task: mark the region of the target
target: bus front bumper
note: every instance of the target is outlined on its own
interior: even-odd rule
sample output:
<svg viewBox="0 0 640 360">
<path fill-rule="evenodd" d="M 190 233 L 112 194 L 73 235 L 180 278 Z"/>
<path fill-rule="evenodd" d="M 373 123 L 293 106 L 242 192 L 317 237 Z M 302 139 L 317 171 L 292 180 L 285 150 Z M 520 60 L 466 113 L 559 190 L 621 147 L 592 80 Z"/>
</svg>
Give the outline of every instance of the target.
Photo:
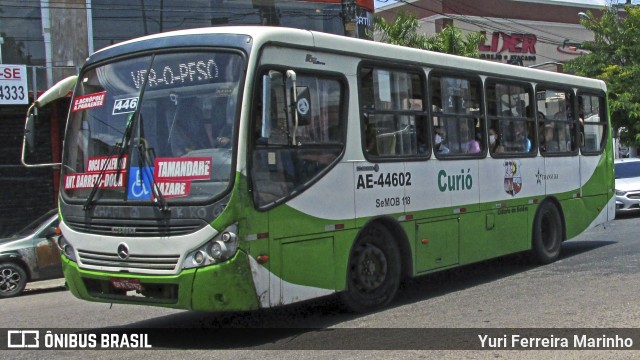
<svg viewBox="0 0 640 360">
<path fill-rule="evenodd" d="M 186 269 L 175 275 L 149 275 L 108 272 L 80 269 L 77 263 L 62 255 L 62 263 L 65 279 L 72 294 L 78 298 L 90 301 L 111 303 L 148 305 L 200 311 L 240 311 L 257 309 L 259 305 L 247 257 L 244 252 L 238 251 L 234 257 L 222 263 L 199 268 Z"/>
</svg>

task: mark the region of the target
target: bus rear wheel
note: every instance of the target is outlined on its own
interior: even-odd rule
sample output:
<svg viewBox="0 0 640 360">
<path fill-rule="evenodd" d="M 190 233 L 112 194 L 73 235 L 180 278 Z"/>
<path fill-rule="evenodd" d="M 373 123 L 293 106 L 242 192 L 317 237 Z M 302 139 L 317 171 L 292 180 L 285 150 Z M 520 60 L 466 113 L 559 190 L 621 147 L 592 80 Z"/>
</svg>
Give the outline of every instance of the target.
<svg viewBox="0 0 640 360">
<path fill-rule="evenodd" d="M 544 202 L 539 207 L 534 221 L 531 256 L 534 261 L 538 263 L 545 264 L 551 263 L 558 258 L 563 237 L 563 230 L 561 216 L 557 207 L 552 202 Z"/>
<path fill-rule="evenodd" d="M 347 289 L 341 293 L 341 300 L 349 310 L 357 312 L 367 312 L 388 305 L 394 298 L 398 290 L 401 274 L 401 262 L 398 247 L 391 233 L 383 226 L 375 225 L 369 227 L 362 232 L 352 248 L 347 269 Z"/>
</svg>

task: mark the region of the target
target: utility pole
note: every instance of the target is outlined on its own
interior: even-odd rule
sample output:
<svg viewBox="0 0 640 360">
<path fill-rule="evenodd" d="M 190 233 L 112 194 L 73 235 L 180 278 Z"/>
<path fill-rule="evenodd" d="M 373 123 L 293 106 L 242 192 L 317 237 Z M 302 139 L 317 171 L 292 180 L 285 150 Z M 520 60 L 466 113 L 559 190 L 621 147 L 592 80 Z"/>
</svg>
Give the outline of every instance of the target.
<svg viewBox="0 0 640 360">
<path fill-rule="evenodd" d="M 342 0 L 342 8 L 344 23 L 345 35 L 351 37 L 357 37 L 357 32 L 356 17 L 357 19 L 356 11 L 356 7 L 355 0 Z"/>
</svg>

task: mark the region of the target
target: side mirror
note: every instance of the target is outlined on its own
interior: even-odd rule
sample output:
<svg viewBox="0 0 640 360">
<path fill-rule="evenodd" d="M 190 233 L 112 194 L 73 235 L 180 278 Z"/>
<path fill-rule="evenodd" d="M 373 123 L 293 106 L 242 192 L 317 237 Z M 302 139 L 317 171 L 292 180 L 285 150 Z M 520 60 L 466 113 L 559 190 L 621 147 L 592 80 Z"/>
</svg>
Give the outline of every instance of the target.
<svg viewBox="0 0 640 360">
<path fill-rule="evenodd" d="M 53 101 L 64 97 L 74 89 L 78 77 L 74 75 L 66 78 L 58 82 L 44 93 L 29 107 L 25 121 L 21 161 L 23 165 L 27 167 L 52 167 L 59 166 L 61 163 L 29 164 L 25 160 L 27 147 L 31 153 L 35 148 L 35 134 L 36 130 L 35 123 L 37 119 L 38 109 Z"/>
<path fill-rule="evenodd" d="M 61 80 L 41 95 L 34 103 L 34 107 L 40 108 L 53 101 L 66 96 L 73 90 L 76 84 L 77 80 L 77 76 L 73 75 Z"/>
<path fill-rule="evenodd" d="M 41 237 L 43 238 L 52 239 L 57 235 L 58 235 L 55 227 L 48 227 L 41 233 Z"/>
<path fill-rule="evenodd" d="M 37 108 L 33 107 L 30 107 L 25 121 L 24 136 L 24 141 L 29 151 L 30 152 L 34 152 L 35 146 L 35 124 L 37 117 Z"/>
</svg>

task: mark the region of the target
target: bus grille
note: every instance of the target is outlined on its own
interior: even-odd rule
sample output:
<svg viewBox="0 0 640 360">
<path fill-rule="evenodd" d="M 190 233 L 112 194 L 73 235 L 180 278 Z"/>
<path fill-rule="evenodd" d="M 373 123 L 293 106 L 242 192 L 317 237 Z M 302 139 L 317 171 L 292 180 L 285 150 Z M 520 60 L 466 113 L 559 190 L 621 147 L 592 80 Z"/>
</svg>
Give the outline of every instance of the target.
<svg viewBox="0 0 640 360">
<path fill-rule="evenodd" d="M 79 232 L 110 236 L 125 235 L 128 237 L 151 237 L 184 235 L 192 233 L 206 226 L 205 222 L 201 220 L 180 220 L 180 222 L 160 224 L 154 221 L 120 221 L 116 220 L 104 221 L 94 219 L 92 222 L 75 221 L 70 219 L 65 219 L 66 224 L 72 229 Z"/>
<path fill-rule="evenodd" d="M 140 255 L 130 254 L 127 259 L 121 259 L 115 252 L 111 253 L 95 252 L 83 250 L 78 250 L 80 261 L 83 265 L 118 268 L 124 268 L 146 270 L 161 270 L 170 271 L 175 270 L 181 255 Z"/>
</svg>

